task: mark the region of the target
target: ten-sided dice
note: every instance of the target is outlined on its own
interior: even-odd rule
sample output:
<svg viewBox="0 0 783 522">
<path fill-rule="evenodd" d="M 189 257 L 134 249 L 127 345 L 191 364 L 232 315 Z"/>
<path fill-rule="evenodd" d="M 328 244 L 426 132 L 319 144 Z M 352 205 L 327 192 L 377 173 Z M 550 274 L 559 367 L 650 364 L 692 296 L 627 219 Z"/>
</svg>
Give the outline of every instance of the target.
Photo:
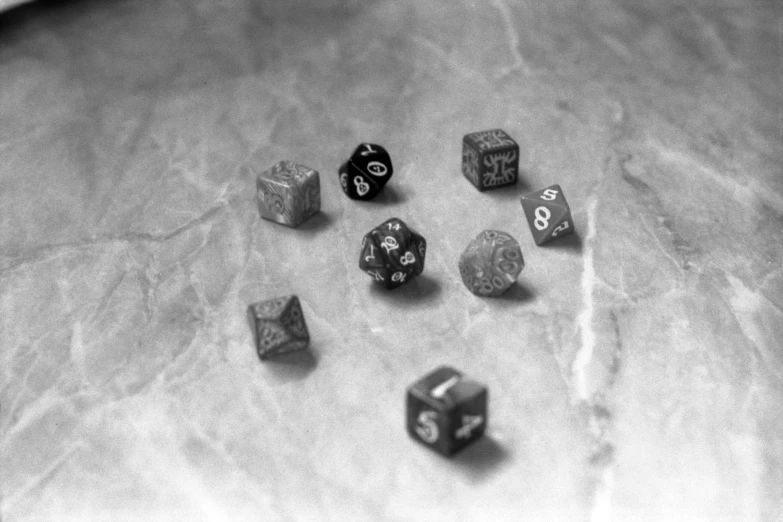
<svg viewBox="0 0 783 522">
<path fill-rule="evenodd" d="M 438 368 L 421 379 L 408 388 L 406 400 L 407 430 L 412 437 L 429 447 L 447 456 L 455 453 L 482 436 L 487 426 L 487 412 L 488 392 L 485 386 L 463 377 L 461 373 L 449 367 L 442 366 Z"/>
<path fill-rule="evenodd" d="M 574 229 L 571 217 L 570 209 L 566 201 L 560 185 L 553 185 L 542 190 L 525 195 L 520 200 L 532 234 L 537 245 L 542 245 L 556 238 L 572 233 Z"/>
<path fill-rule="evenodd" d="M 257 180 L 257 196 L 259 212 L 262 218 L 277 222 L 295 228 L 320 210 L 320 184 L 318 172 L 305 166 L 288 161 L 281 161 L 275 165 L 259 174 Z"/>
<path fill-rule="evenodd" d="M 466 287 L 476 295 L 494 297 L 501 295 L 514 283 L 524 267 L 524 262 L 520 247 L 517 241 L 507 233 L 494 230 L 485 230 L 479 234 L 467 247 L 461 256 L 459 262 L 459 269 L 462 280 Z"/>
<path fill-rule="evenodd" d="M 500 129 L 495 129 L 468 134 L 463 137 L 462 162 L 462 174 L 481 191 L 517 183 L 519 168 L 519 145 L 506 133 Z"/>
<path fill-rule="evenodd" d="M 361 143 L 348 160 L 338 169 L 338 173 L 341 185 L 345 194 L 352 199 L 369 200 L 375 197 L 383 188 L 393 173 L 392 163 L 388 152 L 380 145 L 368 143 Z"/>
<path fill-rule="evenodd" d="M 299 300 L 295 295 L 289 295 L 252 304 L 248 307 L 247 314 L 253 335 L 257 353 L 262 360 L 272 356 L 305 349 L 309 343 L 309 336 Z"/>
<path fill-rule="evenodd" d="M 426 250 L 426 240 L 398 218 L 391 218 L 375 228 L 365 235 L 362 242 L 359 264 L 360 269 L 372 276 L 374 280 L 388 289 L 393 289 L 419 275 L 423 272 Z"/>
</svg>

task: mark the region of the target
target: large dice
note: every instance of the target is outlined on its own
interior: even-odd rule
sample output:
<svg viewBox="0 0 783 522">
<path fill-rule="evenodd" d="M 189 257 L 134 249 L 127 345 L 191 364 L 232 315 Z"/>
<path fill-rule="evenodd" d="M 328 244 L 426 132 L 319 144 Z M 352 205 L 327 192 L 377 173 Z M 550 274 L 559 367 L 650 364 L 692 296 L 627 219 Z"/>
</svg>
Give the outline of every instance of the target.
<svg viewBox="0 0 783 522">
<path fill-rule="evenodd" d="M 494 230 L 485 230 L 479 234 L 467 247 L 461 256 L 459 262 L 459 270 L 463 282 L 468 289 L 475 294 L 481 296 L 496 297 L 505 292 L 515 281 L 524 267 L 524 261 L 520 247 L 517 241 L 507 233 Z"/>
<path fill-rule="evenodd" d="M 444 455 L 450 456 L 482 436 L 486 429 L 487 421 L 488 392 L 485 386 L 463 377 L 461 373 L 452 368 L 443 366 L 438 368 L 421 379 L 408 388 L 406 402 L 407 430 L 412 437 L 428 447 Z"/>
<path fill-rule="evenodd" d="M 535 242 L 539 246 L 559 237 L 572 233 L 574 229 L 570 210 L 560 186 L 556 184 L 536 192 L 525 195 L 520 200 Z"/>
<path fill-rule="evenodd" d="M 378 283 L 389 289 L 395 288 L 409 281 L 423 272 L 426 250 L 426 240 L 398 218 L 391 218 L 375 228 L 365 235 L 362 242 L 359 267 L 368 274 Z"/>
<path fill-rule="evenodd" d="M 320 210 L 320 184 L 318 172 L 305 166 L 288 161 L 281 161 L 275 165 L 259 174 L 257 180 L 257 198 L 260 217 L 295 228 Z"/>
<path fill-rule="evenodd" d="M 289 295 L 252 304 L 248 307 L 247 314 L 253 335 L 256 349 L 259 357 L 263 360 L 276 355 L 306 349 L 309 343 L 309 335 L 299 300 L 295 295 Z"/>
<path fill-rule="evenodd" d="M 361 143 L 348 160 L 338 170 L 339 179 L 344 192 L 350 199 L 369 200 L 375 197 L 383 188 L 393 173 L 392 163 L 388 152 L 380 145 L 368 143 Z"/>
<path fill-rule="evenodd" d="M 506 133 L 500 129 L 495 129 L 468 134 L 463 137 L 462 162 L 462 174 L 481 191 L 517 183 L 519 170 L 519 145 Z"/>
</svg>

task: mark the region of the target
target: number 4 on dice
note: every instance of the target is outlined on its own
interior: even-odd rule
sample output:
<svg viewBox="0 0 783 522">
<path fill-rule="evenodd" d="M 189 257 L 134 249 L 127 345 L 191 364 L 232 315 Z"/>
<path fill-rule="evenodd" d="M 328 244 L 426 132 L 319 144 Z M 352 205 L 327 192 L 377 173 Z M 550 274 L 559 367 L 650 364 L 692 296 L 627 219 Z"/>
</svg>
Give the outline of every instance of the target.
<svg viewBox="0 0 783 522">
<path fill-rule="evenodd" d="M 535 243 L 540 246 L 552 240 L 569 234 L 574 231 L 570 210 L 560 185 L 553 185 L 542 190 L 522 196 L 521 203 L 534 239 Z"/>
</svg>

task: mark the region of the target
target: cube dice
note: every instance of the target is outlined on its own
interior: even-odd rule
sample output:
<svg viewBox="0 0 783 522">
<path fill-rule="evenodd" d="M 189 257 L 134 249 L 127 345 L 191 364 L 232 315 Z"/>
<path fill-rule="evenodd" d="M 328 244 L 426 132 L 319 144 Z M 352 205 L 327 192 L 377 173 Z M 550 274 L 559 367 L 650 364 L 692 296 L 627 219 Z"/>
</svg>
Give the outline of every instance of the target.
<svg viewBox="0 0 783 522">
<path fill-rule="evenodd" d="M 319 172 L 305 166 L 284 160 L 259 174 L 257 180 L 257 196 L 259 212 L 262 218 L 292 227 L 296 227 L 315 214 L 321 209 Z"/>
<path fill-rule="evenodd" d="M 488 391 L 485 386 L 463 377 L 461 373 L 451 367 L 443 366 L 436 369 L 409 387 L 407 391 L 406 404 L 407 428 L 410 436 L 432 449 L 444 455 L 449 456 L 459 451 L 482 436 L 487 426 L 487 411 Z"/>
<path fill-rule="evenodd" d="M 506 133 L 500 129 L 495 129 L 468 134 L 463 137 L 462 160 L 462 173 L 480 191 L 514 184 L 518 181 L 519 145 Z"/>
<path fill-rule="evenodd" d="M 556 184 L 541 190 L 525 195 L 520 200 L 535 242 L 539 246 L 559 237 L 572 233 L 574 229 L 569 207 L 560 186 Z"/>
<path fill-rule="evenodd" d="M 248 307 L 247 314 L 253 335 L 255 346 L 259 357 L 262 361 L 276 355 L 306 349 L 309 343 L 309 336 L 299 300 L 296 295 L 289 295 L 252 304 Z"/>
<path fill-rule="evenodd" d="M 342 189 L 350 199 L 370 200 L 379 194 L 392 175 L 393 169 L 389 154 L 382 146 L 370 143 L 361 143 L 347 161 L 340 166 L 338 173 Z"/>
<path fill-rule="evenodd" d="M 362 241 L 359 262 L 359 268 L 367 273 L 378 283 L 389 289 L 395 288 L 421 274 L 423 270 L 426 252 L 426 240 L 401 220 L 397 218 L 391 218 L 373 229 L 365 235 Z"/>
<path fill-rule="evenodd" d="M 514 283 L 524 267 L 524 261 L 520 247 L 517 241 L 507 233 L 495 230 L 485 230 L 479 234 L 467 247 L 461 256 L 459 262 L 459 270 L 463 283 L 470 291 L 479 296 L 494 297 L 501 295 Z"/>
</svg>

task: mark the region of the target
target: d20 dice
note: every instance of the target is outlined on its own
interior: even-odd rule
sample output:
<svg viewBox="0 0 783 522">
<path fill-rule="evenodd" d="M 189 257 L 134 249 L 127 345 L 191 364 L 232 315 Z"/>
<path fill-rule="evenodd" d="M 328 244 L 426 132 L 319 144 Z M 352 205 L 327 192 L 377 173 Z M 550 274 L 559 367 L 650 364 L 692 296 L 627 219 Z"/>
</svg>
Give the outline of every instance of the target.
<svg viewBox="0 0 783 522">
<path fill-rule="evenodd" d="M 505 292 L 515 281 L 524 267 L 524 261 L 520 247 L 517 241 L 507 233 L 494 230 L 485 230 L 479 234 L 467 247 L 461 256 L 459 262 L 459 270 L 464 284 L 473 293 L 480 296 L 496 297 Z"/>
<path fill-rule="evenodd" d="M 257 196 L 259 212 L 262 218 L 277 222 L 295 228 L 320 210 L 320 184 L 318 172 L 305 166 L 288 161 L 281 161 L 275 165 L 259 174 L 257 180 Z"/>
<path fill-rule="evenodd" d="M 426 252 L 426 240 L 398 218 L 391 218 L 367 233 L 362 240 L 359 268 L 367 273 L 387 289 L 393 289 L 421 274 L 423 270 Z"/>
<path fill-rule="evenodd" d="M 407 391 L 406 403 L 407 429 L 411 437 L 441 454 L 449 456 L 459 451 L 482 436 L 487 426 L 487 412 L 488 392 L 485 386 L 463 377 L 461 373 L 449 367 L 444 366 L 438 368 L 410 386 Z"/>
<path fill-rule="evenodd" d="M 539 246 L 559 237 L 569 234 L 574 231 L 570 210 L 560 186 L 556 184 L 542 190 L 525 195 L 520 200 L 535 242 Z"/>
<path fill-rule="evenodd" d="M 256 303 L 249 306 L 247 312 L 248 319 L 253 333 L 255 346 L 260 359 L 264 360 L 272 356 L 305 349 L 309 343 L 309 336 L 299 300 L 295 295 L 290 295 Z"/>
<path fill-rule="evenodd" d="M 392 175 L 393 171 L 392 163 L 388 152 L 380 145 L 368 143 L 361 143 L 348 160 L 337 170 L 343 190 L 348 197 L 353 199 L 368 200 L 374 198 L 383 188 Z"/>
<path fill-rule="evenodd" d="M 519 170 L 519 145 L 501 129 L 495 129 L 468 134 L 463 137 L 462 162 L 462 174 L 481 191 L 517 183 Z"/>
</svg>

